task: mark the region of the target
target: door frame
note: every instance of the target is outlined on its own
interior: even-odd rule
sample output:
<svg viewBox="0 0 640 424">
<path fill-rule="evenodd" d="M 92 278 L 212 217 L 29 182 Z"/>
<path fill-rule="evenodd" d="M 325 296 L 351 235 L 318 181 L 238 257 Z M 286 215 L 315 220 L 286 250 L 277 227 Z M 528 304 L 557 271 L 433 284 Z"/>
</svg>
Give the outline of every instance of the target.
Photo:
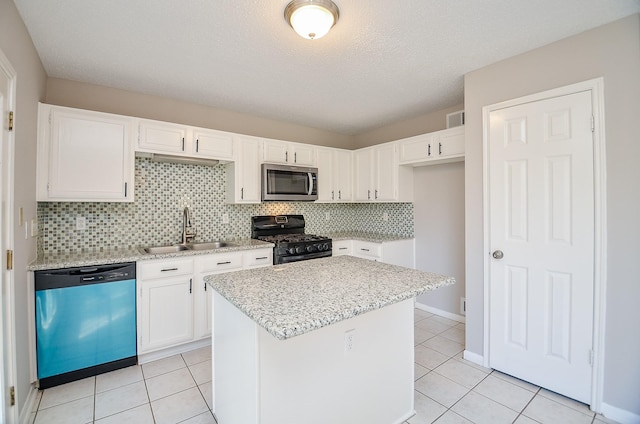
<svg viewBox="0 0 640 424">
<path fill-rule="evenodd" d="M 15 307 L 14 272 L 6 268 L 6 249 L 14 250 L 13 218 L 14 196 L 14 183 L 13 179 L 14 171 L 15 119 L 13 131 L 7 131 L 7 138 L 0 147 L 1 151 L 0 170 L 0 198 L 4 206 L 0 214 L 0 255 L 2 256 L 0 274 L 0 285 L 2 289 L 0 300 L 2 304 L 0 316 L 0 343 L 4 346 L 0 354 L 1 363 L 0 367 L 0 395 L 3 403 L 0 421 L 6 418 L 10 424 L 18 421 L 18 400 L 16 376 L 17 372 L 16 364 L 14 311 Z M 0 71 L 6 76 L 9 83 L 9 92 L 4 94 L 8 98 L 9 110 L 16 112 L 16 86 L 17 74 L 5 54 L 0 49 Z M 3 404 L 8 398 L 7 391 L 10 386 L 14 386 L 16 403 L 13 407 Z M 8 117 L 3 116 L 0 118 L 3 128 Z M 8 358 L 4 355 L 6 350 Z"/>
<path fill-rule="evenodd" d="M 483 245 L 485 254 L 484 265 L 484 312 L 483 359 L 484 367 L 489 367 L 490 359 L 489 339 L 490 325 L 490 268 L 491 250 L 490 241 L 489 166 L 490 112 L 518 105 L 591 90 L 593 112 L 594 188 L 594 303 L 592 380 L 590 409 L 598 413 L 602 408 L 605 341 L 606 296 L 607 276 L 606 261 L 607 257 L 606 196 L 606 166 L 604 100 L 604 79 L 601 77 L 489 105 L 482 108 L 483 118 Z"/>
</svg>

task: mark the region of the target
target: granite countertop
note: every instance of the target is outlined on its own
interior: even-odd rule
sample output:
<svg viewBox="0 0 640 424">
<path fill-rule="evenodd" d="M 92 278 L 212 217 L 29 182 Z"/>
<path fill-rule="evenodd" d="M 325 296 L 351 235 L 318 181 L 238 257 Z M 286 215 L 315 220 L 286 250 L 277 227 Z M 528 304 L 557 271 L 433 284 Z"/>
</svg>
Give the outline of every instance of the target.
<svg viewBox="0 0 640 424">
<path fill-rule="evenodd" d="M 414 237 L 406 237 L 397 235 L 393 235 L 367 232 L 351 231 L 352 232 L 333 232 L 326 234 L 322 234 L 330 237 L 332 241 L 351 240 L 355 240 L 372 242 L 379 243 L 402 240 L 412 239 Z"/>
<path fill-rule="evenodd" d="M 268 267 L 206 276 L 205 281 L 230 302 L 275 337 L 282 340 L 306 333 L 337 322 L 414 297 L 427 291 L 455 283 L 455 278 L 349 256 L 337 256 Z"/>
<path fill-rule="evenodd" d="M 179 257 L 183 257 L 248 250 L 262 248 L 272 248 L 275 244 L 252 239 L 241 239 L 231 241 L 235 245 L 215 249 L 205 250 L 188 250 L 176 252 L 159 254 L 150 254 L 142 253 L 136 248 L 94 250 L 78 252 L 57 252 L 39 256 L 27 266 L 27 271 L 34 271 L 75 267 L 90 266 L 110 264 Z"/>
</svg>

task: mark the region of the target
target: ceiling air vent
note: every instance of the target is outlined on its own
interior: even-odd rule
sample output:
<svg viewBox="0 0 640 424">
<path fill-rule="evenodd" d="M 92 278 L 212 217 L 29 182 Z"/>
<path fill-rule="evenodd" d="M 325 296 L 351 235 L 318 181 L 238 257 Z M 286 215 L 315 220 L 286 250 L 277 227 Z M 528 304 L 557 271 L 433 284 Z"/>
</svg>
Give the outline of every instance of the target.
<svg viewBox="0 0 640 424">
<path fill-rule="evenodd" d="M 463 110 L 461 111 L 454 112 L 446 115 L 446 128 L 450 128 L 460 126 L 465 124 L 465 115 Z"/>
</svg>

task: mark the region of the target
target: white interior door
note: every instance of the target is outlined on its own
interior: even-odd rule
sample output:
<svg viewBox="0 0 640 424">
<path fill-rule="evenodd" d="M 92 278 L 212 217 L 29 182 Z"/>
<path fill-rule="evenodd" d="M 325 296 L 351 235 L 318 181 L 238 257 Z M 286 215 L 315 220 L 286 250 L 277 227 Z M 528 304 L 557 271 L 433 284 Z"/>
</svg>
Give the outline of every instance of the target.
<svg viewBox="0 0 640 424">
<path fill-rule="evenodd" d="M 15 72 L 2 52 L 0 50 L 0 120 L 2 124 L 0 128 L 0 197 L 1 201 L 0 212 L 0 255 L 2 259 L 0 263 L 0 300 L 2 309 L 0 315 L 0 359 L 2 363 L 0 370 L 0 398 L 3 402 L 0 417 L 0 423 L 10 423 L 17 422 L 17 409 L 11 402 L 9 393 L 10 387 L 15 386 L 15 364 L 14 309 L 13 272 L 8 269 L 6 261 L 6 251 L 13 249 L 11 210 L 13 206 L 12 180 L 13 170 L 12 162 L 13 154 L 13 139 L 9 126 L 9 112 L 15 109 L 15 85 L 16 77 Z"/>
<path fill-rule="evenodd" d="M 489 244 L 492 254 L 489 270 L 489 364 L 493 368 L 586 403 L 591 400 L 594 311 L 594 191 L 592 108 L 591 90 L 518 105 L 490 112 L 489 145 Z"/>
</svg>

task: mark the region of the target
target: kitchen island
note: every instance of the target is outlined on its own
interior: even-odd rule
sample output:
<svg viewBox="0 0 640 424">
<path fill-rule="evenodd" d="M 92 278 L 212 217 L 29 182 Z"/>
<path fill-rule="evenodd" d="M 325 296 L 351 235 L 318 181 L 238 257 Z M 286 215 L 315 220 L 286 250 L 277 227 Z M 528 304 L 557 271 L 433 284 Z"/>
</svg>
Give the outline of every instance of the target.
<svg viewBox="0 0 640 424">
<path fill-rule="evenodd" d="M 401 423 L 413 414 L 413 309 L 415 296 L 454 282 L 453 278 L 348 256 L 340 256 L 292 263 L 272 267 L 207 276 L 205 280 L 214 290 L 214 336 L 213 343 L 214 411 L 220 424 L 356 423 L 379 424 Z"/>
</svg>

